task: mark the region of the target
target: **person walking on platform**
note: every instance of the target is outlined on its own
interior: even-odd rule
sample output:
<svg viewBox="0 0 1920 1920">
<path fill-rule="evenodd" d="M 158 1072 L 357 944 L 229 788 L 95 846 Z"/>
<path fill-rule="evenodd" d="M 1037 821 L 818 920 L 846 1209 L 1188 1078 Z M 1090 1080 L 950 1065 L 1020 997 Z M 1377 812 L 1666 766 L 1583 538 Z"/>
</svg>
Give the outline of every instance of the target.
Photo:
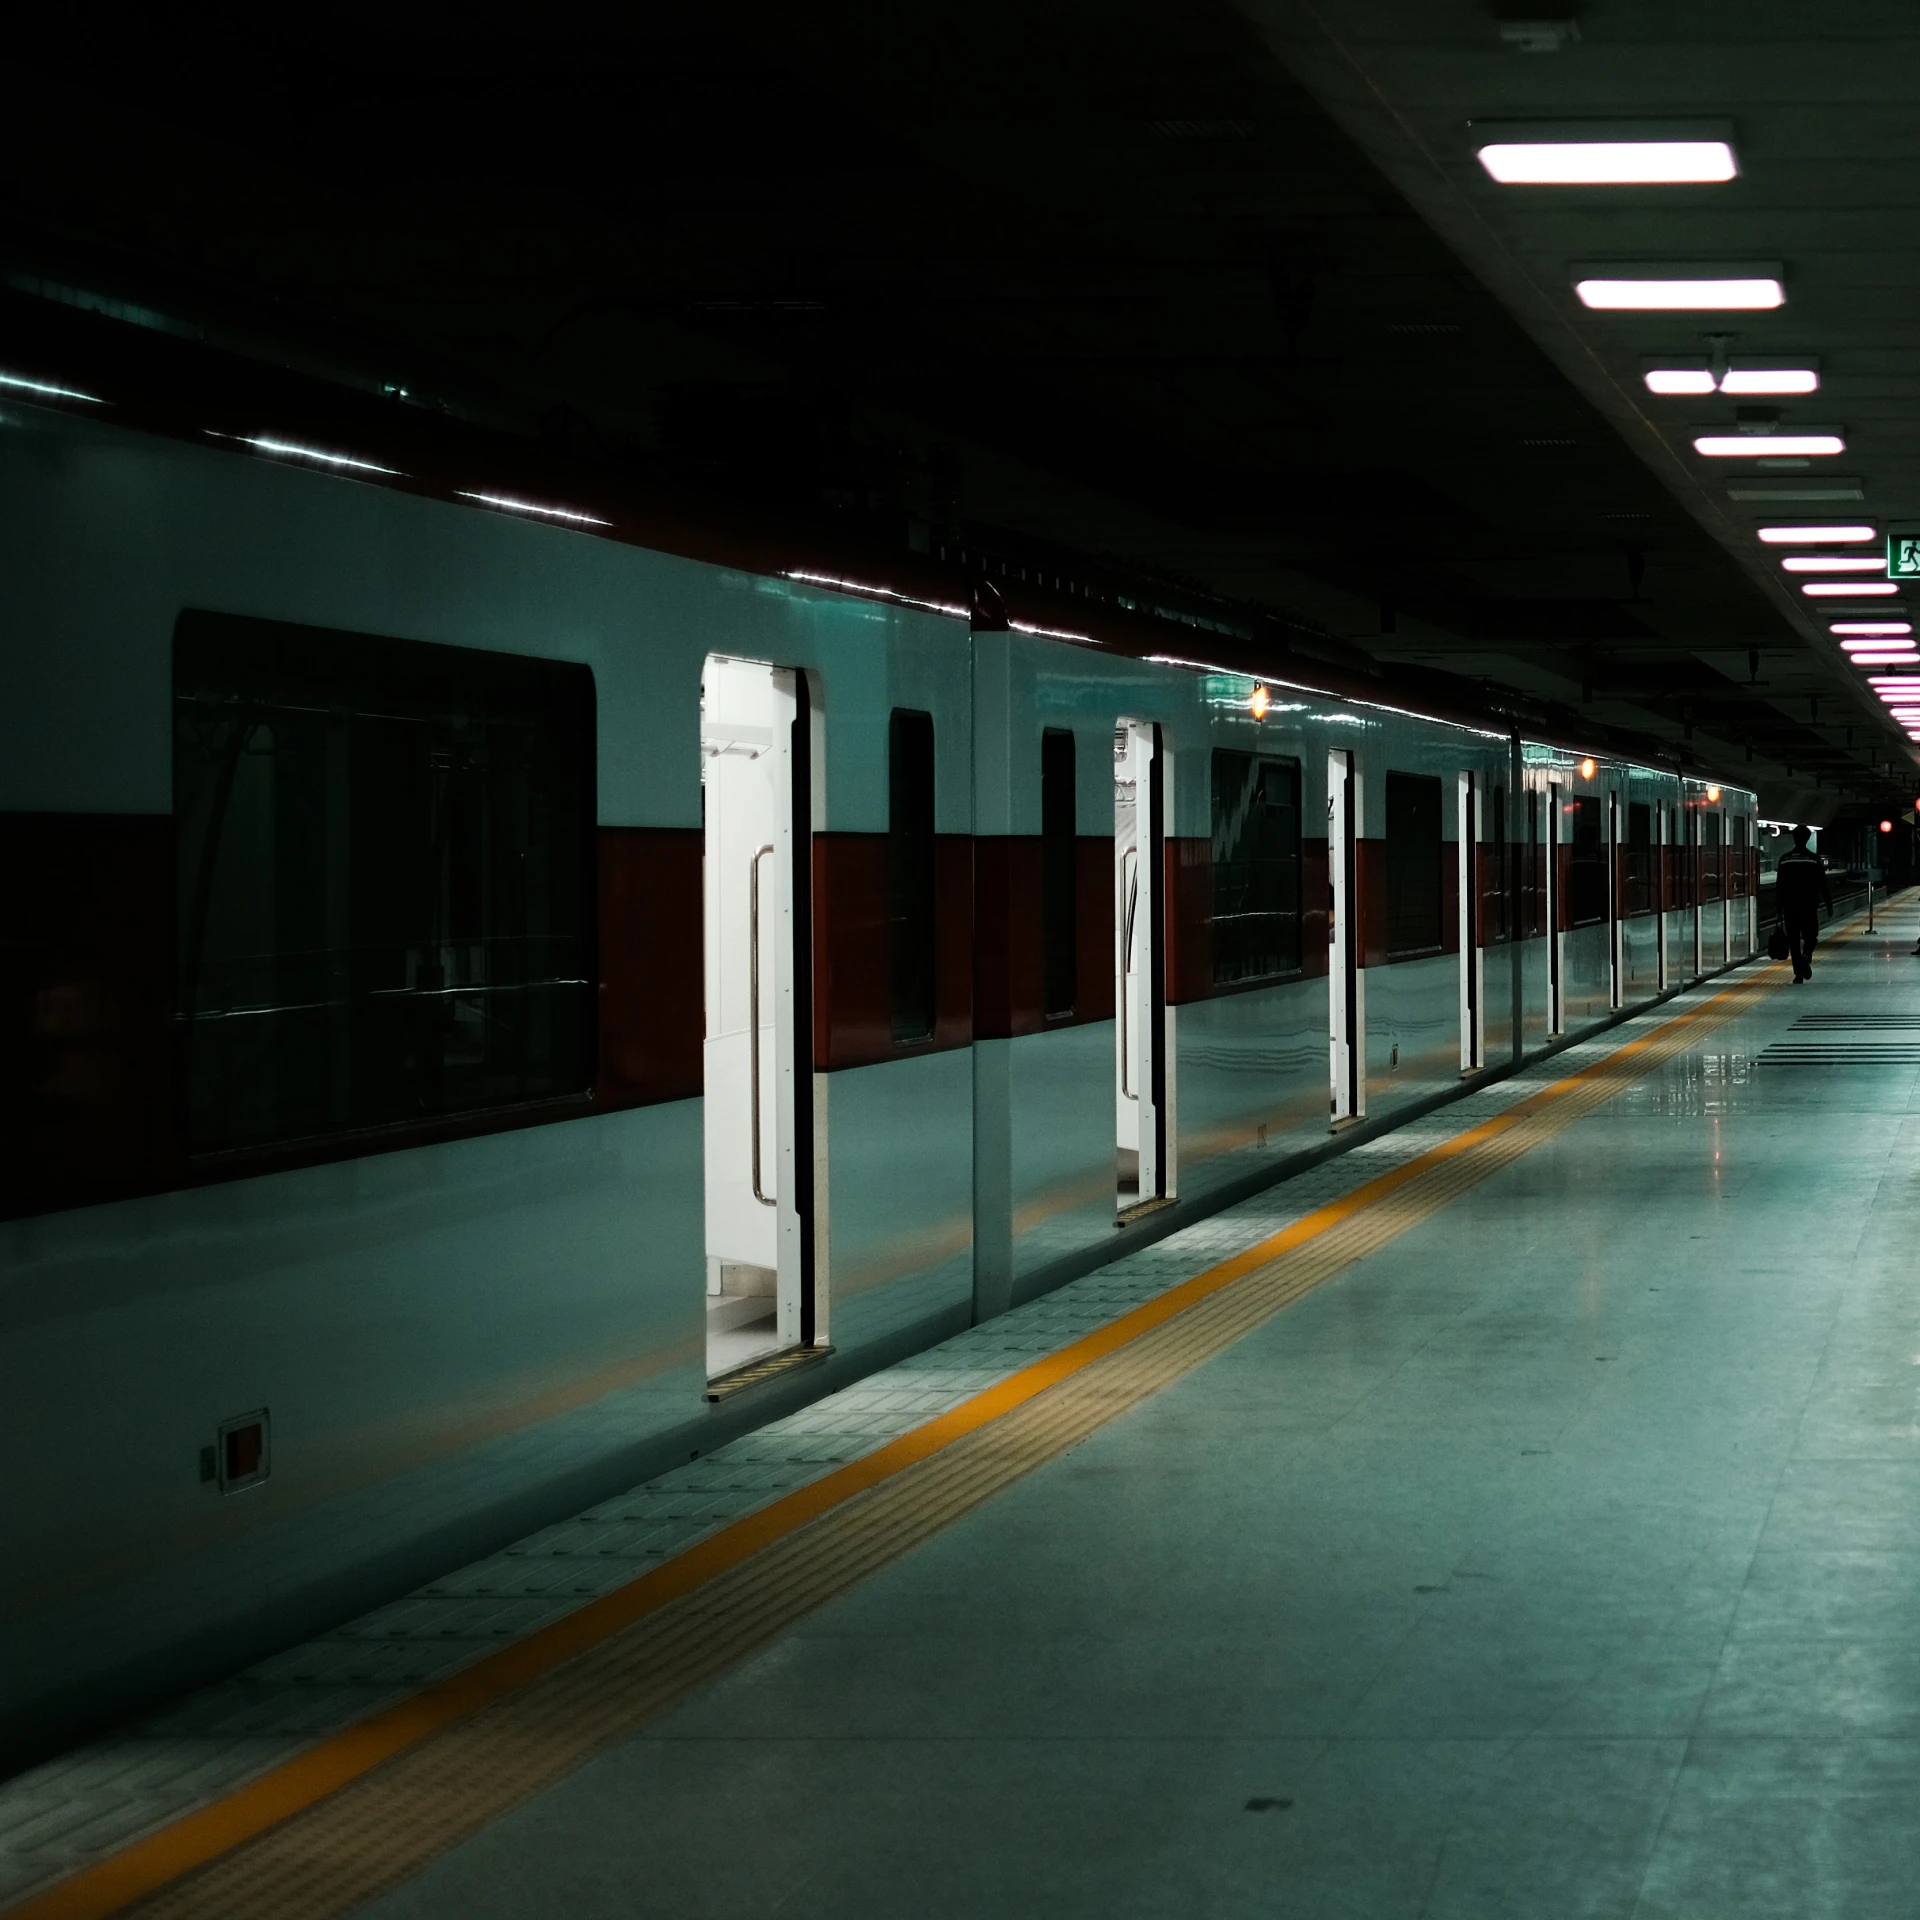
<svg viewBox="0 0 1920 1920">
<path fill-rule="evenodd" d="M 1795 846 L 1781 857 L 1777 867 L 1776 910 L 1788 940 L 1796 985 L 1811 977 L 1811 954 L 1817 939 L 1820 906 L 1831 915 L 1833 902 L 1823 860 L 1808 847 L 1809 828 L 1798 824 L 1791 830 Z"/>
</svg>

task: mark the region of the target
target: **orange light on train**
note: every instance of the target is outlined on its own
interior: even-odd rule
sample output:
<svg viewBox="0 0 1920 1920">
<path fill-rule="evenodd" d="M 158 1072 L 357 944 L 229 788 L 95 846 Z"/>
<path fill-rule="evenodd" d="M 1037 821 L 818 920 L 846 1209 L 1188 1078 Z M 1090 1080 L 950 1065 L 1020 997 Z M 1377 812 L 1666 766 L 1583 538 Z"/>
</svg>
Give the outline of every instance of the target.
<svg viewBox="0 0 1920 1920">
<path fill-rule="evenodd" d="M 1584 758 L 1579 764 L 1578 771 L 1583 780 L 1592 780 L 1597 770 L 1597 763 L 1592 757 Z"/>
<path fill-rule="evenodd" d="M 1263 685 L 1255 685 L 1249 701 L 1249 709 L 1255 720 L 1264 720 L 1270 708 L 1270 694 Z"/>
<path fill-rule="evenodd" d="M 1706 797 L 1709 803 L 1719 803 L 1721 796 L 1721 790 L 1716 786 L 1708 786 Z"/>
</svg>

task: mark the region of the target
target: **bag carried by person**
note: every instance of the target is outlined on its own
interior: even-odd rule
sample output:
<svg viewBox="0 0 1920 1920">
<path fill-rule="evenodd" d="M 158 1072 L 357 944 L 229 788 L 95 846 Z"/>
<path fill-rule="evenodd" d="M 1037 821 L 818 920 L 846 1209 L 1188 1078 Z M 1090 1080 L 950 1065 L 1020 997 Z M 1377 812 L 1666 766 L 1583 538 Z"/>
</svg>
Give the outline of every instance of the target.
<svg viewBox="0 0 1920 1920">
<path fill-rule="evenodd" d="M 1790 943 L 1782 922 L 1776 921 L 1769 936 L 1768 943 L 1768 951 L 1770 958 L 1776 961 L 1787 959 L 1790 953 Z"/>
</svg>

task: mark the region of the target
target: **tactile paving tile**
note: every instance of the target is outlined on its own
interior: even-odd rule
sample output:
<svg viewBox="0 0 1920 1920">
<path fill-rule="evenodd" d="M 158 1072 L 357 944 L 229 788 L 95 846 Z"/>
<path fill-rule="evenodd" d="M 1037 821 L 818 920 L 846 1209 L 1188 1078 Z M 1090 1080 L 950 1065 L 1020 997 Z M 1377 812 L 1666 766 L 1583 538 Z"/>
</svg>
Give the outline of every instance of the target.
<svg viewBox="0 0 1920 1920">
<path fill-rule="evenodd" d="M 970 1329 L 483 1560 L 452 1571 L 413 1593 L 194 1694 L 109 1736 L 0 1785 L 0 1902 L 10 1903 L 242 1784 L 319 1739 L 567 1612 L 741 1516 L 906 1432 L 1188 1278 L 1687 1011 L 1722 989 L 1711 983 L 1371 1139 L 978 1327 Z"/>
</svg>

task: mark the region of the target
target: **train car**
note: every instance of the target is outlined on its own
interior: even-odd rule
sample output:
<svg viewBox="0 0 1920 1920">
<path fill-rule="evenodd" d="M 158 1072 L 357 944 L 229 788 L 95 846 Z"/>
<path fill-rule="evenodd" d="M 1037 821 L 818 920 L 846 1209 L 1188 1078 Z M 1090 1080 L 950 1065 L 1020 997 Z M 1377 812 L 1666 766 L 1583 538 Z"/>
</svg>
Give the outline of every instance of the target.
<svg viewBox="0 0 1920 1920">
<path fill-rule="evenodd" d="M 1503 729 L 1195 660 L 1205 635 L 1169 628 L 1161 656 L 1000 616 L 820 570 L 723 565 L 645 546 L 600 515 L 487 485 L 405 486 L 379 445 L 153 430 L 22 368 L 0 421 L 1 835 L 6 852 L 4 1350 L 9 1552 L 0 1571 L 0 1715 L 15 1760 L 346 1616 L 912 1350 L 1753 951 L 1752 795 Z"/>
</svg>

